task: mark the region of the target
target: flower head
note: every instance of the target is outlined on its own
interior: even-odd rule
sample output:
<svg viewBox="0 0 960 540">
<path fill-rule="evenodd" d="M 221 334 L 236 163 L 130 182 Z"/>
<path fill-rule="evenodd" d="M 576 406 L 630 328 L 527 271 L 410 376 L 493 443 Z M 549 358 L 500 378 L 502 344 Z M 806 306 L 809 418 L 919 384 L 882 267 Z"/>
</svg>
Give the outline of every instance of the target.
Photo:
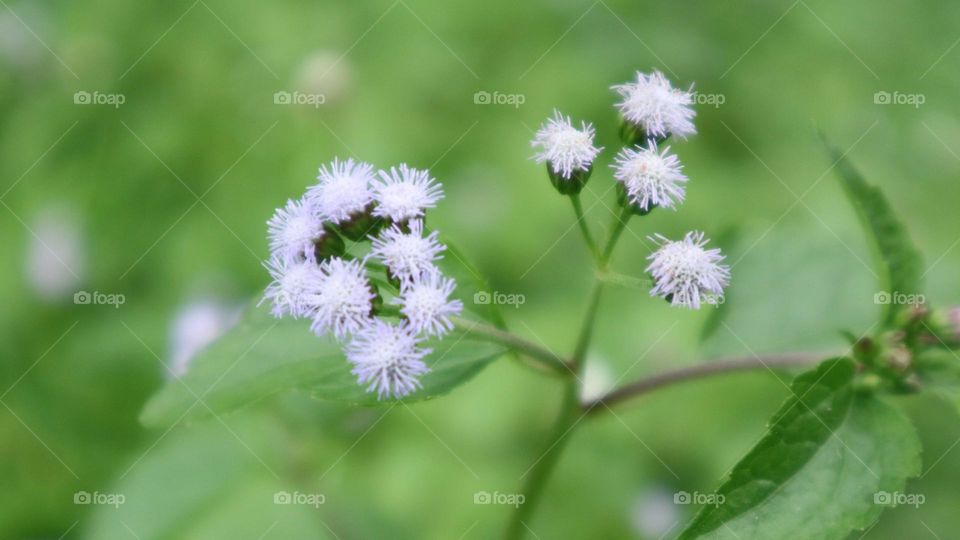
<svg viewBox="0 0 960 540">
<path fill-rule="evenodd" d="M 701 303 L 715 304 L 719 302 L 730 277 L 729 267 L 720 263 L 725 259 L 719 249 L 703 249 L 709 241 L 704 239 L 703 232 L 688 232 L 682 241 L 671 241 L 660 235 L 650 238 L 662 246 L 647 258 L 652 261 L 646 269 L 654 278 L 655 285 L 651 292 L 651 296 L 660 296 L 670 301 L 672 305 L 699 309 Z"/>
<path fill-rule="evenodd" d="M 312 300 L 318 290 L 323 279 L 323 275 L 316 263 L 306 260 L 294 261 L 274 256 L 265 265 L 269 272 L 273 281 L 267 286 L 263 301 L 270 300 L 272 304 L 271 313 L 278 318 L 287 315 L 297 318 L 311 316 L 314 312 L 314 304 Z"/>
<path fill-rule="evenodd" d="M 313 321 L 311 328 L 316 334 L 321 335 L 331 331 L 338 340 L 358 330 L 370 322 L 375 294 L 366 276 L 364 266 L 357 260 L 348 261 L 338 258 L 325 260 L 319 267 L 322 276 L 309 300 L 313 307 Z"/>
<path fill-rule="evenodd" d="M 319 170 L 318 183 L 310 187 L 307 192 L 307 198 L 312 200 L 319 213 L 323 218 L 335 223 L 339 223 L 348 219 L 354 214 L 361 212 L 372 202 L 372 195 L 370 185 L 374 178 L 372 165 L 350 159 L 343 161 L 336 159 L 331 163 L 321 166 Z"/>
<path fill-rule="evenodd" d="M 314 260 L 314 244 L 324 236 L 323 223 L 312 203 L 306 199 L 288 201 L 285 207 L 277 209 L 271 219 L 267 222 L 269 243 L 272 256 L 289 261 L 293 261 L 305 259 Z"/>
<path fill-rule="evenodd" d="M 424 272 L 435 267 L 433 262 L 441 257 L 440 253 L 447 248 L 438 242 L 438 232 L 434 231 L 425 237 L 423 235 L 423 223 L 419 220 L 409 221 L 409 232 L 405 232 L 399 225 L 395 224 L 381 233 L 379 237 L 373 239 L 371 253 L 385 264 L 393 275 L 403 283 L 407 283 L 417 278 Z"/>
<path fill-rule="evenodd" d="M 581 129 L 575 129 L 569 117 L 565 117 L 555 109 L 553 117 L 547 120 L 536 134 L 531 144 L 535 148 L 541 148 L 535 156 L 537 163 L 547 162 L 554 173 L 566 179 L 570 179 L 575 172 L 588 170 L 596 157 L 602 149 L 594 146 L 594 128 L 586 122 L 581 122 Z"/>
<path fill-rule="evenodd" d="M 453 279 L 445 277 L 436 269 L 432 268 L 423 273 L 404 287 L 399 296 L 394 299 L 394 303 L 399 304 L 401 312 L 409 322 L 412 329 L 419 334 L 425 334 L 439 337 L 451 331 L 454 327 L 449 317 L 458 315 L 463 310 L 463 303 L 459 300 L 448 299 L 457 285 Z"/>
<path fill-rule="evenodd" d="M 669 153 L 669 147 L 658 153 L 652 140 L 647 148 L 639 147 L 635 149 L 625 148 L 617 155 L 614 176 L 622 185 L 630 203 L 646 211 L 655 206 L 670 208 L 683 201 L 685 193 L 683 185 L 689 179 L 681 172 L 682 166 L 676 156 Z"/>
<path fill-rule="evenodd" d="M 373 212 L 375 216 L 387 218 L 395 222 L 401 222 L 409 219 L 422 217 L 427 208 L 433 208 L 439 200 L 443 198 L 442 186 L 431 177 L 428 171 L 411 168 L 402 163 L 399 168 L 393 167 L 388 171 L 382 170 L 378 172 L 380 179 L 372 185 L 377 205 Z"/>
<path fill-rule="evenodd" d="M 646 136 L 662 138 L 672 135 L 683 139 L 696 132 L 692 120 L 695 115 L 692 92 L 675 89 L 661 72 L 655 70 L 649 75 L 637 71 L 637 82 L 618 85 L 611 87 L 623 98 L 616 106 L 625 120 L 645 130 Z"/>
<path fill-rule="evenodd" d="M 389 396 L 400 398 L 421 387 L 419 376 L 430 371 L 423 359 L 432 350 L 419 347 L 420 340 L 406 323 L 392 324 L 379 319 L 373 319 L 370 324 L 359 331 L 347 345 L 345 349 L 346 358 L 354 365 L 352 373 L 358 377 L 359 384 L 368 384 L 367 392 L 376 392 L 379 399 Z"/>
</svg>

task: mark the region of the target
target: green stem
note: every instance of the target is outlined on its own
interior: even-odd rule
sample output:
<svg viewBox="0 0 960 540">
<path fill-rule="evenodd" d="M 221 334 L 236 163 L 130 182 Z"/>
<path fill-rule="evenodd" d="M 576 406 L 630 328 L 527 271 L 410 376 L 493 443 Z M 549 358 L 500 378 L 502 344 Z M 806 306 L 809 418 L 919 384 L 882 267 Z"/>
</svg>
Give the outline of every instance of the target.
<svg viewBox="0 0 960 540">
<path fill-rule="evenodd" d="M 598 258 L 600 254 L 599 249 L 589 230 L 582 207 L 582 204 L 579 193 L 570 195 L 570 199 L 572 203 L 577 221 L 577 223 L 582 233 L 584 240 L 592 254 L 594 258 Z"/>
<path fill-rule="evenodd" d="M 598 270 L 595 274 L 596 279 L 605 283 L 622 287 L 643 290 L 648 290 L 653 284 L 652 280 L 648 278 L 639 278 L 622 274 L 607 270 Z"/>
<path fill-rule="evenodd" d="M 552 372 L 568 376 L 572 373 L 570 368 L 565 360 L 555 353 L 545 348 L 511 333 L 486 324 L 458 317 L 450 317 L 456 327 L 475 337 L 503 345 L 512 350 L 522 353 L 531 358 L 537 360 L 537 366 Z"/>
<path fill-rule="evenodd" d="M 565 446 L 583 415 L 580 411 L 576 380 L 572 379 L 568 384 L 562 408 L 538 461 L 527 471 L 522 491 L 524 502 L 518 506 L 511 516 L 505 536 L 506 540 L 518 540 L 524 538 L 528 528 L 527 524 L 541 498 L 542 493 L 548 480 L 555 468 Z"/>
<path fill-rule="evenodd" d="M 567 381 L 561 410 L 556 420 L 545 449 L 540 458 L 529 471 L 522 490 L 524 501 L 513 513 L 507 531 L 506 538 L 513 540 L 522 538 L 527 528 L 526 522 L 532 514 L 568 440 L 584 415 L 581 411 L 580 401 L 581 379 L 585 356 L 588 349 L 592 334 L 603 286 L 603 282 L 597 281 L 594 286 L 581 327 L 570 369 L 574 376 Z"/>
<path fill-rule="evenodd" d="M 588 306 L 583 319 L 575 350 L 572 359 L 575 374 L 579 377 L 582 370 L 582 365 L 588 349 L 592 334 L 603 286 L 602 281 L 595 281 L 591 294 Z"/>
<path fill-rule="evenodd" d="M 810 366 L 834 355 L 830 353 L 783 353 L 761 357 L 755 356 L 715 360 L 696 365 L 664 372 L 636 380 L 612 391 L 601 397 L 582 405 L 584 412 L 593 413 L 606 410 L 615 405 L 633 398 L 673 384 L 739 371 L 766 369 L 770 370 L 775 369 Z"/>
<path fill-rule="evenodd" d="M 599 260 L 599 266 L 601 270 L 605 270 L 616 245 L 630 218 L 634 214 L 628 206 L 624 206 L 619 216 L 615 216 L 615 222 L 610 237 L 604 250 Z"/>
</svg>

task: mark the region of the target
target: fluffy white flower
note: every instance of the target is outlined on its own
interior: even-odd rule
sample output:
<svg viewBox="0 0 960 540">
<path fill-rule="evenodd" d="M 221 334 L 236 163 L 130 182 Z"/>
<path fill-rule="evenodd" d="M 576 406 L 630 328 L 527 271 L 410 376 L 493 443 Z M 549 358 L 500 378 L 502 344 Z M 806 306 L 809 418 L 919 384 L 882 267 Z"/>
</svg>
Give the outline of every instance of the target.
<svg viewBox="0 0 960 540">
<path fill-rule="evenodd" d="M 594 128 L 586 122 L 581 122 L 581 129 L 577 129 L 573 126 L 570 117 L 564 117 L 559 111 L 554 110 L 554 116 L 546 121 L 537 132 L 531 144 L 535 148 L 541 149 L 534 157 L 538 163 L 547 162 L 554 173 L 558 174 L 568 180 L 575 172 L 588 170 L 596 157 L 602 149 L 594 146 Z"/>
<path fill-rule="evenodd" d="M 403 283 L 407 283 L 434 267 L 434 261 L 442 257 L 440 253 L 447 248 L 438 242 L 438 232 L 434 231 L 425 237 L 423 235 L 423 223 L 419 220 L 409 221 L 409 232 L 405 232 L 399 225 L 395 224 L 381 232 L 380 236 L 372 240 L 371 253 L 388 267 L 393 276 Z"/>
<path fill-rule="evenodd" d="M 612 89 L 620 94 L 622 101 L 616 104 L 622 116 L 631 123 L 643 129 L 647 136 L 661 138 L 671 135 L 684 139 L 696 132 L 692 120 L 695 115 L 692 92 L 675 89 L 661 72 L 655 70 L 649 75 L 637 71 L 637 82 L 613 86 Z"/>
<path fill-rule="evenodd" d="M 428 171 L 411 168 L 402 163 L 399 168 L 393 167 L 388 171 L 382 170 L 378 172 L 380 180 L 373 183 L 373 190 L 377 205 L 373 212 L 375 216 L 387 218 L 395 222 L 399 222 L 423 216 L 426 208 L 433 208 L 443 196 L 442 185 L 434 180 L 430 175 Z"/>
<path fill-rule="evenodd" d="M 676 156 L 669 153 L 669 147 L 658 153 L 654 142 L 650 141 L 647 148 L 639 147 L 635 149 L 625 148 L 617 155 L 614 176 L 623 186 L 630 203 L 646 211 L 655 206 L 670 208 L 683 201 L 685 193 L 684 184 L 689 179 L 681 172 L 682 166 Z"/>
<path fill-rule="evenodd" d="M 278 208 L 267 224 L 271 256 L 289 261 L 295 261 L 303 259 L 314 260 L 314 243 L 322 238 L 324 234 L 323 223 L 316 210 L 309 200 L 289 200 L 284 208 Z"/>
<path fill-rule="evenodd" d="M 307 198 L 313 202 L 320 216 L 334 223 L 339 223 L 350 218 L 352 214 L 362 212 L 373 200 L 371 185 L 374 179 L 373 165 L 348 159 L 344 162 L 334 158 L 334 161 L 319 168 L 318 183 L 307 190 Z"/>
<path fill-rule="evenodd" d="M 463 303 L 459 300 L 449 298 L 456 286 L 455 281 L 442 275 L 435 267 L 425 272 L 405 286 L 398 297 L 394 298 L 393 302 L 401 306 L 400 310 L 409 322 L 413 330 L 419 334 L 424 334 L 439 337 L 451 331 L 454 326 L 449 317 L 458 315 L 463 310 Z"/>
<path fill-rule="evenodd" d="M 277 319 L 287 314 L 297 319 L 313 315 L 315 310 L 313 299 L 319 289 L 324 276 L 317 264 L 311 261 L 305 260 L 295 261 L 274 256 L 265 265 L 273 280 L 267 287 L 263 301 L 270 300 L 272 304 L 272 313 Z"/>
<path fill-rule="evenodd" d="M 357 376 L 360 384 L 368 384 L 367 392 L 376 392 L 379 399 L 389 396 L 400 398 L 421 387 L 419 376 L 431 371 L 422 360 L 432 350 L 419 347 L 421 341 L 407 324 L 392 324 L 380 319 L 374 319 L 371 323 L 358 332 L 345 348 L 346 357 L 354 366 L 352 373 Z"/>
<path fill-rule="evenodd" d="M 701 303 L 715 304 L 719 302 L 730 278 L 729 267 L 720 263 L 725 259 L 719 249 L 703 249 L 710 240 L 705 240 L 703 232 L 688 232 L 682 241 L 671 241 L 660 235 L 650 238 L 662 246 L 647 258 L 652 261 L 646 270 L 654 277 L 655 285 L 651 292 L 651 296 L 660 296 L 670 301 L 672 305 L 699 309 Z"/>
<path fill-rule="evenodd" d="M 365 269 L 361 262 L 356 260 L 348 261 L 338 258 L 325 260 L 319 267 L 322 276 L 309 300 L 313 307 L 313 322 L 310 328 L 319 336 L 331 331 L 340 340 L 348 334 L 355 332 L 370 322 L 375 294 L 366 276 Z"/>
</svg>

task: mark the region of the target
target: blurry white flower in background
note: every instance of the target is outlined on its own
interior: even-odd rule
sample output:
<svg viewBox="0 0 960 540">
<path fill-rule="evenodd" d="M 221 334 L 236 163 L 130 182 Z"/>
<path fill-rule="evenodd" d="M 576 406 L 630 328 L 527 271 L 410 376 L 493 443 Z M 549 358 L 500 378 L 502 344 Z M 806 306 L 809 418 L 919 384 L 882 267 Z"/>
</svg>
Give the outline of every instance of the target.
<svg viewBox="0 0 960 540">
<path fill-rule="evenodd" d="M 681 515 L 674 501 L 674 493 L 661 486 L 655 486 L 643 491 L 635 497 L 634 501 L 629 510 L 630 514 L 630 521 L 634 529 L 644 538 L 663 538 L 673 529 L 681 525 Z"/>
<path fill-rule="evenodd" d="M 609 362 L 603 358 L 599 358 L 591 357 L 584 367 L 584 371 L 582 377 L 581 394 L 580 396 L 581 402 L 589 402 L 601 397 L 614 388 L 615 380 Z"/>
<path fill-rule="evenodd" d="M 24 270 L 28 283 L 37 295 L 49 301 L 67 300 L 75 293 L 84 275 L 86 258 L 83 246 L 84 242 L 79 220 L 76 213 L 72 207 L 60 204 L 49 204 L 39 212 L 29 225 L 30 231 L 24 231 L 28 239 Z"/>
<path fill-rule="evenodd" d="M 19 68 L 23 68 L 36 64 L 40 59 L 43 52 L 42 45 L 30 32 L 24 24 L 29 24 L 32 28 L 43 27 L 44 35 L 47 35 L 46 15 L 37 3 L 22 3 L 17 6 L 18 17 L 26 23 L 21 22 L 9 9 L 0 10 L 0 62 Z"/>
<path fill-rule="evenodd" d="M 195 298 L 184 304 L 173 317 L 169 332 L 169 367 L 173 376 L 180 377 L 186 373 L 191 359 L 204 348 L 226 332 L 238 322 L 241 312 L 240 308 L 219 300 L 210 298 Z"/>
<path fill-rule="evenodd" d="M 352 79 L 350 66 L 347 59 L 342 54 L 328 50 L 319 50 L 306 57 L 299 68 L 295 78 L 296 89 L 307 94 L 319 94 L 324 96 L 326 103 L 335 101 L 345 95 L 351 87 Z"/>
</svg>

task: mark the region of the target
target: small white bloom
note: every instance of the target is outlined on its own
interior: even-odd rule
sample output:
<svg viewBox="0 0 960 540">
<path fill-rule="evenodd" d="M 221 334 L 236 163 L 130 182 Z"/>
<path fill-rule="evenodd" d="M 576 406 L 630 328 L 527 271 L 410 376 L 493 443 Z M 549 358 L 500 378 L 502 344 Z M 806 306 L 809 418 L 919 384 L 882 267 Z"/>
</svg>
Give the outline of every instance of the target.
<svg viewBox="0 0 960 540">
<path fill-rule="evenodd" d="M 395 224 L 381 232 L 380 236 L 372 240 L 371 253 L 386 265 L 394 277 L 405 283 L 419 277 L 423 272 L 434 268 L 434 261 L 441 258 L 440 254 L 446 247 L 438 242 L 438 232 L 434 231 L 425 237 L 423 235 L 423 223 L 419 220 L 409 221 L 409 232 L 404 232 L 400 226 Z"/>
<path fill-rule="evenodd" d="M 339 223 L 348 219 L 354 214 L 361 212 L 372 202 L 373 198 L 370 186 L 374 179 L 373 165 L 348 159 L 344 161 L 335 158 L 331 163 L 320 167 L 317 184 L 308 189 L 307 196 L 314 204 L 320 216 L 334 223 Z"/>
<path fill-rule="evenodd" d="M 30 230 L 32 234 L 27 237 L 27 250 L 24 271 L 27 281 L 36 293 L 44 299 L 50 301 L 60 301 L 68 298 L 77 291 L 77 287 L 86 275 L 87 258 L 82 224 L 76 211 L 72 206 L 56 203 L 47 205 L 31 223 Z"/>
<path fill-rule="evenodd" d="M 646 211 L 655 206 L 670 208 L 683 201 L 685 193 L 683 184 L 689 180 L 681 171 L 682 166 L 676 156 L 669 153 L 669 146 L 658 154 L 655 143 L 650 141 L 647 148 L 624 148 L 616 157 L 614 177 L 622 183 L 630 203 Z"/>
<path fill-rule="evenodd" d="M 650 238 L 662 246 L 647 258 L 652 261 L 646 270 L 654 277 L 655 285 L 651 292 L 651 296 L 660 296 L 670 301 L 672 305 L 699 309 L 701 303 L 715 304 L 719 302 L 730 277 L 729 267 L 720 263 L 725 259 L 719 249 L 703 249 L 710 240 L 705 240 L 703 232 L 688 232 L 682 241 L 671 241 L 660 235 Z"/>
<path fill-rule="evenodd" d="M 661 138 L 671 135 L 684 139 L 696 132 L 692 120 L 695 115 L 692 92 L 675 89 L 661 72 L 655 70 L 649 75 L 637 71 L 637 82 L 618 85 L 612 87 L 623 99 L 616 105 L 624 119 L 643 129 L 648 136 Z"/>
<path fill-rule="evenodd" d="M 213 299 L 194 299 L 179 309 L 172 321 L 169 334 L 170 354 L 169 375 L 173 377 L 181 377 L 186 374 L 192 360 L 198 353 L 235 325 L 241 314 L 241 309 Z"/>
<path fill-rule="evenodd" d="M 576 171 L 584 171 L 590 168 L 594 160 L 602 149 L 594 146 L 594 128 L 586 122 L 581 122 L 581 130 L 573 127 L 570 117 L 564 117 L 559 111 L 554 110 L 554 116 L 546 121 L 536 134 L 531 144 L 535 148 L 541 149 L 534 157 L 538 163 L 547 162 L 554 173 L 568 180 Z"/>
<path fill-rule="evenodd" d="M 615 384 L 618 380 L 613 374 L 609 362 L 604 358 L 599 358 L 593 357 L 586 362 L 583 371 L 580 392 L 580 397 L 581 403 L 589 403 L 604 396 L 614 388 Z"/>
<path fill-rule="evenodd" d="M 345 348 L 346 357 L 354 366 L 352 373 L 357 376 L 360 384 L 369 384 L 367 391 L 377 393 L 379 399 L 389 396 L 400 398 L 421 387 L 419 377 L 430 370 L 422 360 L 431 350 L 418 347 L 421 341 L 407 324 L 392 324 L 380 319 L 374 319 L 371 323 L 358 332 Z"/>
<path fill-rule="evenodd" d="M 316 294 L 324 276 L 319 267 L 316 263 L 306 260 L 295 261 L 274 256 L 265 265 L 273 280 L 266 289 L 264 299 L 272 302 L 272 314 L 278 318 L 287 315 L 297 318 L 309 317 L 315 312 L 313 298 Z"/>
<path fill-rule="evenodd" d="M 375 216 L 387 218 L 395 222 L 399 222 L 414 218 L 422 217 L 427 208 L 433 208 L 439 200 L 443 198 L 442 186 L 431 177 L 428 171 L 411 168 L 402 163 L 399 168 L 393 167 L 388 171 L 382 170 L 378 172 L 380 180 L 373 184 L 374 195 L 378 204 L 373 212 Z"/>
<path fill-rule="evenodd" d="M 284 208 L 278 208 L 267 224 L 270 249 L 272 256 L 289 261 L 295 261 L 303 259 L 314 260 L 314 243 L 321 239 L 324 234 L 323 223 L 312 204 L 307 200 L 289 200 Z"/>
<path fill-rule="evenodd" d="M 375 295 L 366 275 L 364 265 L 358 260 L 347 261 L 336 257 L 325 261 L 319 266 L 322 276 L 309 301 L 313 307 L 313 322 L 310 328 L 319 336 L 331 331 L 340 340 L 348 334 L 357 331 L 371 321 L 372 303 Z"/>
<path fill-rule="evenodd" d="M 392 301 L 401 306 L 400 311 L 406 318 L 415 332 L 433 336 L 442 336 L 453 329 L 453 324 L 449 317 L 458 315 L 463 310 L 463 303 L 459 300 L 449 298 L 456 286 L 455 281 L 442 275 L 439 271 L 434 268 L 426 271 L 403 288 L 399 296 Z"/>
</svg>

